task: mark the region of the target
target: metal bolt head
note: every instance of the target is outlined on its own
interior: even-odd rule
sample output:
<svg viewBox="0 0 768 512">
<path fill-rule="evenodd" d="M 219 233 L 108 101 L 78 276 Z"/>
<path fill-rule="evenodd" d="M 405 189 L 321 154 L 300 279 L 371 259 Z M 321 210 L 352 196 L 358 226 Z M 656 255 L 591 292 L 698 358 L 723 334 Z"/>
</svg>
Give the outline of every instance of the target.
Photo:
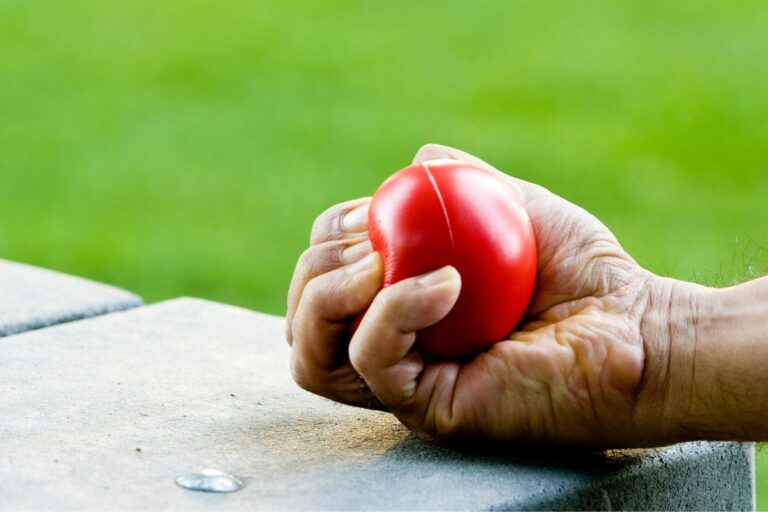
<svg viewBox="0 0 768 512">
<path fill-rule="evenodd" d="M 181 475 L 175 479 L 175 483 L 179 486 L 185 489 L 204 492 L 225 493 L 239 491 L 245 487 L 244 482 L 234 475 L 228 474 L 216 469 L 204 469 L 198 472 Z"/>
</svg>

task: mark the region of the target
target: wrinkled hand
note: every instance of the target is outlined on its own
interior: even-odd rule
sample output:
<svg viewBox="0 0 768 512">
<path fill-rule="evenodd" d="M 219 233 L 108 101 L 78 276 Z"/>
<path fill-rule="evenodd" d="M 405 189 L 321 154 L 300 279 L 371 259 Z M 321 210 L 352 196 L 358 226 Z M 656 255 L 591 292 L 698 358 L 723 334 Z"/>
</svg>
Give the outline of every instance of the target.
<svg viewBox="0 0 768 512">
<path fill-rule="evenodd" d="M 622 248 L 607 228 L 592 215 L 541 187 L 508 176 L 469 155 L 444 146 L 426 145 L 416 154 L 415 162 L 443 158 L 471 161 L 492 169 L 524 204 L 530 216 L 537 241 L 538 271 L 535 292 L 523 323 L 506 339 L 467 362 L 425 360 L 414 348 L 416 332 L 439 321 L 450 311 L 461 289 L 460 275 L 451 266 L 403 281 L 381 290 L 382 262 L 367 240 L 367 198 L 336 205 L 321 215 L 313 225 L 310 248 L 300 257 L 289 291 L 286 336 L 292 347 L 292 374 L 301 387 L 344 404 L 389 410 L 418 435 L 435 440 L 478 439 L 519 442 L 529 441 L 604 446 L 641 446 L 661 444 L 679 436 L 662 418 L 670 406 L 666 397 L 664 357 L 666 341 L 651 338 L 643 320 L 652 313 L 660 279 L 641 268 Z M 350 340 L 349 322 L 368 306 L 368 313 Z"/>
</svg>

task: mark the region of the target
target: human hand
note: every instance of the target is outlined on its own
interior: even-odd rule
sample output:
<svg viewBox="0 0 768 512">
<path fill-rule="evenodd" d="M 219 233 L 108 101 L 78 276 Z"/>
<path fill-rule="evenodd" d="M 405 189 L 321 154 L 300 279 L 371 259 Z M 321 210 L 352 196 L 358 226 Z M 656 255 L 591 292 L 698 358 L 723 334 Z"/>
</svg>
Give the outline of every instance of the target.
<svg viewBox="0 0 768 512">
<path fill-rule="evenodd" d="M 427 360 L 414 349 L 416 332 L 437 322 L 449 312 L 460 292 L 460 276 L 451 266 L 403 281 L 381 290 L 382 263 L 367 239 L 366 215 L 368 198 L 334 206 L 319 217 L 312 230 L 311 245 L 298 262 L 289 293 L 286 335 L 292 347 L 292 369 L 295 380 L 305 389 L 345 404 L 389 410 L 414 432 L 431 439 L 482 439 L 519 442 L 526 441 L 603 446 L 642 446 L 662 444 L 684 438 L 675 415 L 677 398 L 670 395 L 669 336 L 660 330 L 669 311 L 670 283 L 642 269 L 621 247 L 609 230 L 591 214 L 540 187 L 508 176 L 470 155 L 444 146 L 426 145 L 416 155 L 415 162 L 444 158 L 471 161 L 493 170 L 528 210 L 537 240 L 538 268 L 536 287 L 524 321 L 510 337 L 468 361 Z M 368 312 L 351 340 L 347 334 L 350 321 L 368 306 Z"/>
</svg>

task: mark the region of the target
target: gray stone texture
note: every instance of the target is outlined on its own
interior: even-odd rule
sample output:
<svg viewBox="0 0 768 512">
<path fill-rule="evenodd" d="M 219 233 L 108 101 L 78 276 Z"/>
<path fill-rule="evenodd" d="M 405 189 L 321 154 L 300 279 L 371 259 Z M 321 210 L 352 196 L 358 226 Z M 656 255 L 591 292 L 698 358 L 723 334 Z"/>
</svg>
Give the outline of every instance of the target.
<svg viewBox="0 0 768 512">
<path fill-rule="evenodd" d="M 167 510 L 400 509 L 404 510 L 621 509 L 753 509 L 753 445 L 733 443 L 689 443 L 662 449 L 600 452 L 499 448 L 459 450 L 433 446 L 413 437 L 388 414 L 341 406 L 302 391 L 292 383 L 288 366 L 289 350 L 283 338 L 282 319 L 200 300 L 181 299 L 5 338 L 0 346 L 0 509 Z M 216 468 L 240 476 L 248 483 L 244 490 L 230 494 L 208 494 L 181 489 L 173 483 L 176 476 L 203 468 Z"/>
<path fill-rule="evenodd" d="M 0 337 L 57 324 L 126 309 L 140 305 L 142 301 L 138 296 L 116 288 L 75 277 L 18 263 L 0 260 Z"/>
</svg>

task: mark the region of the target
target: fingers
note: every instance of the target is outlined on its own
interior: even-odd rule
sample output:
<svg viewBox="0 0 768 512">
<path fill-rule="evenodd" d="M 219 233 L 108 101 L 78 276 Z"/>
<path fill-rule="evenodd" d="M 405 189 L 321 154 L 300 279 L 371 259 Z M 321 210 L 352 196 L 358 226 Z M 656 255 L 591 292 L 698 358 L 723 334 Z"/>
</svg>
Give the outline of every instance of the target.
<svg viewBox="0 0 768 512">
<path fill-rule="evenodd" d="M 318 216 L 313 225 L 310 237 L 310 245 L 316 245 L 328 241 L 342 239 L 353 233 L 363 233 L 367 231 L 367 215 L 370 198 L 362 198 L 335 205 Z"/>
<path fill-rule="evenodd" d="M 448 314 L 458 297 L 461 285 L 460 274 L 452 267 L 448 266 L 429 273 L 399 282 L 381 291 L 374 300 L 350 343 L 349 355 L 352 365 L 364 379 L 373 393 L 388 407 L 397 412 L 407 406 L 416 394 L 418 379 L 425 365 L 419 353 L 412 351 L 417 331 L 436 323 Z"/>
<path fill-rule="evenodd" d="M 293 337 L 292 322 L 299 299 L 304 288 L 311 279 L 346 264 L 354 263 L 372 251 L 369 244 L 364 244 L 367 239 L 367 215 L 370 198 L 361 198 L 336 205 L 323 212 L 314 222 L 310 237 L 311 246 L 299 258 L 289 287 L 286 317 L 286 339 L 290 346 Z"/>
<path fill-rule="evenodd" d="M 300 257 L 289 288 L 288 297 L 288 304 L 286 316 L 286 339 L 290 346 L 293 340 L 292 325 L 293 319 L 302 294 L 307 284 L 314 278 L 346 265 L 353 264 L 373 252 L 370 241 L 365 235 L 345 240 L 340 240 L 325 242 L 307 249 Z"/>
<path fill-rule="evenodd" d="M 372 253 L 356 263 L 342 267 L 314 278 L 305 287 L 292 322 L 293 341 L 291 362 L 294 378 L 300 386 L 315 393 L 333 398 L 333 390 L 326 389 L 333 381 L 328 375 L 341 366 L 340 362 L 347 358 L 345 338 L 345 333 L 349 319 L 362 312 L 371 302 L 381 286 L 383 266 L 379 253 Z"/>
</svg>

